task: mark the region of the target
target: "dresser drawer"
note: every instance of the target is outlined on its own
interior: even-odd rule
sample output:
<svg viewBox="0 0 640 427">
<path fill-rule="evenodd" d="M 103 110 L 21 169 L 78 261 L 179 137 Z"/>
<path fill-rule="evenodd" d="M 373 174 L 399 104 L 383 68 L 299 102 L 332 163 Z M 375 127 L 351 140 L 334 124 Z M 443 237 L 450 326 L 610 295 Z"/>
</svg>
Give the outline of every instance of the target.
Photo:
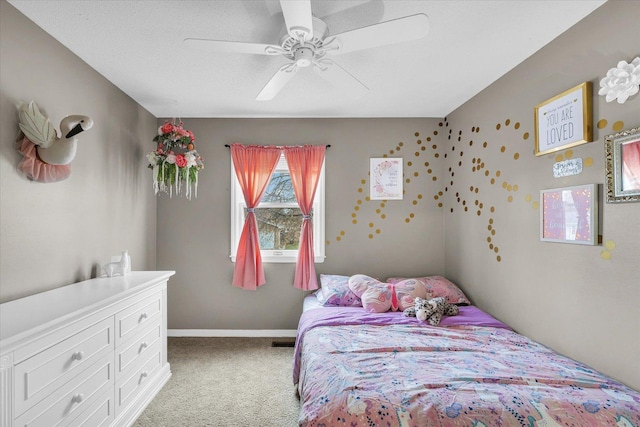
<svg viewBox="0 0 640 427">
<path fill-rule="evenodd" d="M 157 350 L 153 353 L 148 354 L 146 359 L 141 360 L 139 368 L 131 371 L 130 375 L 124 375 L 121 379 L 116 382 L 116 402 L 117 408 L 116 413 L 119 414 L 121 410 L 125 409 L 135 398 L 140 391 L 146 387 L 148 381 L 161 366 L 161 352 Z"/>
<path fill-rule="evenodd" d="M 38 403 L 16 419 L 15 425 L 23 427 L 48 427 L 65 426 L 86 410 L 93 406 L 97 398 L 113 387 L 113 367 L 112 354 L 109 354 L 78 374 L 70 381 L 59 388 L 55 392 Z"/>
<path fill-rule="evenodd" d="M 116 349 L 116 378 L 131 366 L 135 366 L 137 361 L 143 359 L 151 352 L 158 349 L 161 337 L 161 322 L 157 321 L 152 324 L 148 325 L 149 327 L 134 339 L 122 346 Z"/>
<path fill-rule="evenodd" d="M 68 427 L 102 427 L 110 425 L 114 419 L 113 389 L 107 386 L 106 388 L 107 392 L 100 396 L 76 418 L 65 425 Z"/>
<path fill-rule="evenodd" d="M 116 347 L 131 337 L 137 334 L 140 330 L 145 329 L 148 324 L 156 322 L 161 319 L 162 307 L 162 293 L 156 293 L 147 298 L 136 303 L 116 314 L 115 318 L 116 324 Z"/>
<path fill-rule="evenodd" d="M 69 381 L 80 371 L 85 369 L 106 354 L 112 354 L 114 347 L 114 324 L 112 318 L 108 318 L 89 327 L 20 363 L 15 366 L 15 405 L 16 415 L 19 415 Z"/>
</svg>

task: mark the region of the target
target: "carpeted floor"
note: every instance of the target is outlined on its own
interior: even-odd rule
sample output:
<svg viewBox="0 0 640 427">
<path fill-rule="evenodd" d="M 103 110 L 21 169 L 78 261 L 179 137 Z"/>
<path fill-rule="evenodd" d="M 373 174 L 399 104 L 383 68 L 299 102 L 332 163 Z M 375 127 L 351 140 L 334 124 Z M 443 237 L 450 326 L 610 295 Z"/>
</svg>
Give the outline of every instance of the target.
<svg viewBox="0 0 640 427">
<path fill-rule="evenodd" d="M 272 341 L 281 342 L 291 340 L 264 338 L 197 338 L 169 337 L 168 342 L 168 358 L 173 376 L 136 421 L 133 427 L 239 427 L 243 426 L 286 427 L 298 425 L 299 402 L 292 381 L 293 347 L 272 347 Z"/>
</svg>

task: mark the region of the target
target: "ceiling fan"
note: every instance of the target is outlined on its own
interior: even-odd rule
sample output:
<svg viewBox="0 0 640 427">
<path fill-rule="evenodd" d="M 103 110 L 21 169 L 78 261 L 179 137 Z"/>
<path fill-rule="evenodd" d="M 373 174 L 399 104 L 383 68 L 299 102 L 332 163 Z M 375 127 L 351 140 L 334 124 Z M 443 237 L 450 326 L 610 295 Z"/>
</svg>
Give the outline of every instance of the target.
<svg viewBox="0 0 640 427">
<path fill-rule="evenodd" d="M 291 62 L 281 66 L 257 96 L 256 101 L 271 101 L 300 69 L 312 67 L 316 73 L 343 91 L 357 98 L 370 90 L 355 77 L 332 60 L 329 56 L 419 39 L 427 35 L 429 24 L 428 17 L 424 14 L 417 14 L 347 31 L 339 34 L 329 35 L 327 25 L 320 19 L 312 15 L 311 0 L 280 0 L 286 28 L 278 45 L 218 40 L 188 38 L 183 41 L 188 46 L 213 52 L 236 53 L 262 55 L 282 55 Z"/>
</svg>

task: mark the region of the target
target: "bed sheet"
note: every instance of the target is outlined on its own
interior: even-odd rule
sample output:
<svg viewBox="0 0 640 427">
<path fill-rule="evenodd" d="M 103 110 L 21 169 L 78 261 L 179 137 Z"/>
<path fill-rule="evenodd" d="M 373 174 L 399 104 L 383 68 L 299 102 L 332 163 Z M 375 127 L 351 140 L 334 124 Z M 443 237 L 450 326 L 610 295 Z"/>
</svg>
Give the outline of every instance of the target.
<svg viewBox="0 0 640 427">
<path fill-rule="evenodd" d="M 476 307 L 461 307 L 461 318 L 451 322 L 459 316 L 444 318 L 442 326 L 434 327 L 397 313 L 382 313 L 381 319 L 375 320 L 361 308 L 337 308 L 308 310 L 301 318 L 296 350 L 299 367 L 294 369 L 294 382 L 298 383 L 301 404 L 300 421 L 301 426 L 530 426 L 597 426 L 640 427 L 640 393 L 621 384 L 582 364 L 565 357 L 497 323 L 489 325 L 491 317 L 483 317 L 484 325 L 472 324 L 480 318 Z"/>
</svg>

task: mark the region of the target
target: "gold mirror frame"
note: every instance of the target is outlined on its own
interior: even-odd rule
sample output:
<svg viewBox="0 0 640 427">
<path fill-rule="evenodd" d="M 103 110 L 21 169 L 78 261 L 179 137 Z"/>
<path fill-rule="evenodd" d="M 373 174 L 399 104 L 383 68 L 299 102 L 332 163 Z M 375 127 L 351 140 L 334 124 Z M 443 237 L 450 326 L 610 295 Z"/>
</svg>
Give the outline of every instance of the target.
<svg viewBox="0 0 640 427">
<path fill-rule="evenodd" d="M 605 177 L 607 192 L 607 203 L 634 202 L 640 201 L 640 183 L 631 188 L 624 188 L 623 177 L 623 168 L 625 165 L 623 155 L 623 146 L 627 144 L 637 144 L 640 148 L 640 126 L 632 129 L 627 130 L 611 135 L 605 136 L 605 169 L 606 173 Z M 634 171 L 639 167 L 634 164 Z"/>
</svg>

